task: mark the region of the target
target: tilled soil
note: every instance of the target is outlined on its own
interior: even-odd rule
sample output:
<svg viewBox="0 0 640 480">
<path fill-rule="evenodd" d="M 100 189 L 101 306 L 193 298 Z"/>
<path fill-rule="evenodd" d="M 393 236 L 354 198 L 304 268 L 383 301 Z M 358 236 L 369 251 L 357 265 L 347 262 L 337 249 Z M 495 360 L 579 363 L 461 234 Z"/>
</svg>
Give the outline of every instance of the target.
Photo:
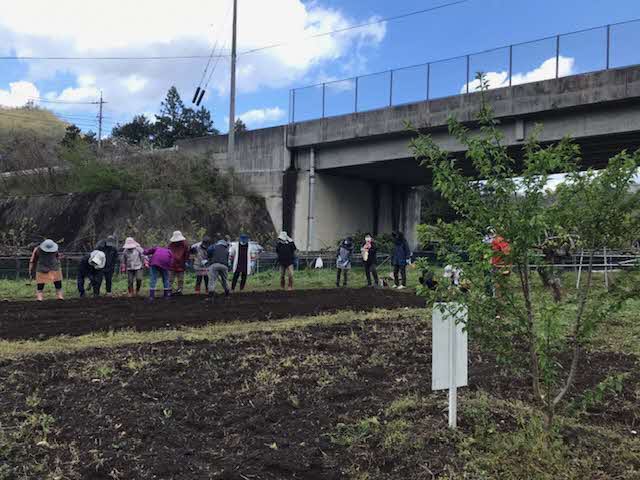
<svg viewBox="0 0 640 480">
<path fill-rule="evenodd" d="M 318 289 L 288 292 L 280 291 L 253 292 L 233 294 L 229 297 L 217 296 L 212 305 L 205 296 L 188 295 L 167 299 L 159 298 L 150 304 L 142 298 L 107 298 L 38 302 L 0 302 L 0 338 L 9 340 L 32 339 L 44 339 L 60 335 L 76 336 L 90 333 L 126 329 L 142 331 L 168 328 L 202 326 L 209 323 L 270 320 L 299 316 L 309 316 L 346 310 L 367 311 L 378 308 L 423 307 L 425 300 L 410 293 L 371 289 Z"/>
<path fill-rule="evenodd" d="M 0 363 L 0 453 L 6 454 L 5 473 L 20 472 L 22 478 L 118 479 L 215 479 L 250 480 L 374 478 L 391 479 L 460 478 L 455 436 L 446 434 L 446 394 L 431 392 L 430 365 L 431 335 L 428 320 L 398 317 L 379 322 L 310 327 L 294 331 L 233 336 L 214 342 L 167 342 L 59 355 L 43 355 Z M 587 366 L 577 380 L 581 389 L 592 388 L 613 371 L 631 374 L 614 403 L 626 402 L 627 412 L 611 410 L 606 420 L 611 428 L 627 429 L 637 425 L 640 400 L 634 393 L 640 385 L 635 357 L 596 352 L 586 357 Z M 506 373 L 494 360 L 472 349 L 470 356 L 470 387 L 460 390 L 460 429 L 472 434 L 476 418 L 465 410 L 466 398 L 479 388 L 498 398 L 530 401 L 526 377 Z M 518 420 L 505 410 L 497 413 L 496 430 L 517 428 Z M 605 474 L 591 478 L 626 478 L 601 455 L 598 466 Z"/>
</svg>

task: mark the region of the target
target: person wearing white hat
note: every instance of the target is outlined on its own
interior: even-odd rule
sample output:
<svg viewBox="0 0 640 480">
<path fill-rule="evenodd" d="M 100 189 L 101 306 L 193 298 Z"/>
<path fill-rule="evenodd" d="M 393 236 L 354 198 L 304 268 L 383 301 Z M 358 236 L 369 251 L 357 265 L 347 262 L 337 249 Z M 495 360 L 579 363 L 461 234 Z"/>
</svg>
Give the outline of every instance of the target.
<svg viewBox="0 0 640 480">
<path fill-rule="evenodd" d="M 276 251 L 280 268 L 280 284 L 282 289 L 285 290 L 285 276 L 288 276 L 288 281 L 287 290 L 293 290 L 294 270 L 294 266 L 295 254 L 297 249 L 295 244 L 291 238 L 289 237 L 287 232 L 283 231 L 279 236 L 276 245 Z"/>
<path fill-rule="evenodd" d="M 134 297 L 134 280 L 135 282 L 135 297 L 139 294 L 142 286 L 145 261 L 143 250 L 139 244 L 132 237 L 128 237 L 125 241 L 121 258 L 121 273 L 127 273 L 128 287 L 128 297 Z"/>
<path fill-rule="evenodd" d="M 171 238 L 168 247 L 172 255 L 172 261 L 169 270 L 169 280 L 172 291 L 172 295 L 182 295 L 186 266 L 190 256 L 190 247 L 181 231 L 174 231 Z M 177 288 L 174 290 L 174 281 L 177 281 Z"/>
<path fill-rule="evenodd" d="M 35 269 L 35 278 L 37 287 L 36 296 L 38 301 L 44 300 L 44 286 L 49 283 L 53 283 L 56 291 L 56 295 L 59 300 L 64 300 L 62 285 L 62 272 L 61 270 L 59 248 L 57 244 L 51 239 L 45 239 L 39 246 L 35 248 L 32 254 L 29 265 L 29 275 L 31 277 Z"/>
<path fill-rule="evenodd" d="M 102 274 L 106 264 L 106 256 L 104 252 L 99 250 L 95 250 L 81 258 L 78 270 L 77 285 L 80 298 L 85 298 L 85 283 L 88 278 L 94 297 L 99 297 L 102 280 Z"/>
</svg>

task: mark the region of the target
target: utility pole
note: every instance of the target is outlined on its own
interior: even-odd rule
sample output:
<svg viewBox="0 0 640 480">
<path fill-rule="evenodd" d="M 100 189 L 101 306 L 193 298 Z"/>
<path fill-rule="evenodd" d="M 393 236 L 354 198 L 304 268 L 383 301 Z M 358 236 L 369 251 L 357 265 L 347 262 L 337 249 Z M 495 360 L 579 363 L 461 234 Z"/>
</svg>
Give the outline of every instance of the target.
<svg viewBox="0 0 640 480">
<path fill-rule="evenodd" d="M 228 163 L 232 169 L 235 165 L 235 108 L 236 86 L 236 62 L 237 58 L 236 51 L 237 23 L 237 0 L 233 0 L 233 14 L 232 37 L 231 66 L 230 93 L 229 125 L 228 140 Z"/>
<path fill-rule="evenodd" d="M 99 120 L 98 129 L 98 149 L 100 150 L 102 147 L 102 134 L 103 112 L 103 103 L 104 105 L 102 92 L 101 90 L 99 105 L 99 109 L 98 122 Z"/>
</svg>

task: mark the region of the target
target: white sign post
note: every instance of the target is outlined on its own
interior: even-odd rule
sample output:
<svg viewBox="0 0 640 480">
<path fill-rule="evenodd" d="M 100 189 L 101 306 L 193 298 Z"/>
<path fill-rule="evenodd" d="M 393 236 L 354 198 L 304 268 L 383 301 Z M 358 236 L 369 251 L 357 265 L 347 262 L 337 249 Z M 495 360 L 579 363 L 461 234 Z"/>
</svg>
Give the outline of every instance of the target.
<svg viewBox="0 0 640 480">
<path fill-rule="evenodd" d="M 455 429 L 457 425 L 457 388 L 468 385 L 468 339 L 465 327 L 468 315 L 466 306 L 458 303 L 434 303 L 432 317 L 432 390 L 438 390 L 449 389 L 449 427 Z"/>
</svg>

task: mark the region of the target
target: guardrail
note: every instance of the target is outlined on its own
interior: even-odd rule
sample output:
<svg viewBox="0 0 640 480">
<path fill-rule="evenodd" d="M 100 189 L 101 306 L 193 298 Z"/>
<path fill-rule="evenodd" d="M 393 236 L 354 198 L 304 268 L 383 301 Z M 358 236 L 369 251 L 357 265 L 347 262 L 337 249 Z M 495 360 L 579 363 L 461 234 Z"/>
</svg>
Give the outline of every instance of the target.
<svg viewBox="0 0 640 480">
<path fill-rule="evenodd" d="M 290 90 L 289 107 L 289 122 L 292 123 L 389 107 L 469 93 L 477 89 L 478 83 L 474 78 L 477 72 L 486 73 L 490 88 L 497 88 L 572 75 L 640 64 L 640 18 L 629 21 L 606 25 L 552 36 L 445 59 L 349 78 L 325 82 Z"/>
</svg>

